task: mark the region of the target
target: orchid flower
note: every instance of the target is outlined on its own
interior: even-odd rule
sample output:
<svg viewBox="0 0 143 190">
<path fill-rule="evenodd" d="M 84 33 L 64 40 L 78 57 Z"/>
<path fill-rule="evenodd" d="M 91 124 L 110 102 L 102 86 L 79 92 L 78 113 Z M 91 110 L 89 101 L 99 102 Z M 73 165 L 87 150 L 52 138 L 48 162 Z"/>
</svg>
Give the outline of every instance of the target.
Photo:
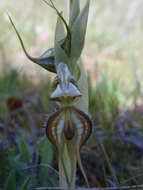
<svg viewBox="0 0 143 190">
<path fill-rule="evenodd" d="M 38 58 L 32 57 L 27 51 L 24 45 L 23 41 L 10 16 L 9 17 L 11 23 L 18 37 L 24 52 L 28 59 L 35 63 L 39 65 L 48 71 L 56 73 L 56 76 L 52 84 L 53 88 L 53 91 L 50 97 L 51 101 L 56 101 L 59 105 L 59 109 L 51 114 L 48 119 L 46 129 L 46 134 L 49 139 L 56 147 L 58 152 L 60 184 L 62 188 L 75 189 L 76 172 L 77 164 L 78 162 L 79 167 L 88 186 L 89 186 L 88 180 L 83 168 L 80 156 L 80 151 L 82 147 L 86 142 L 91 134 L 92 128 L 92 123 L 88 115 L 88 87 L 86 75 L 82 62 L 80 58 L 84 44 L 87 24 L 90 0 L 85 0 L 85 4 L 82 10 L 80 10 L 80 0 L 70 0 L 70 10 L 69 25 L 65 20 L 62 15 L 55 6 L 52 0 L 41 0 L 55 10 L 58 16 L 55 34 L 55 38 L 54 47 L 48 50 Z"/>
<path fill-rule="evenodd" d="M 90 119 L 88 115 L 74 106 L 73 103 L 75 99 L 80 97 L 81 95 L 79 90 L 73 83 L 74 80 L 66 64 L 60 63 L 57 68 L 57 74 L 58 80 L 56 80 L 57 85 L 55 90 L 51 95 L 51 100 L 56 101 L 60 103 L 60 109 L 52 114 L 48 119 L 47 123 L 46 132 L 47 136 L 53 144 L 57 147 L 59 155 L 59 167 L 60 173 L 64 173 L 60 177 L 60 185 L 63 187 L 73 187 L 75 183 L 76 161 L 77 160 L 80 168 L 88 186 L 88 181 L 82 166 L 79 152 L 81 148 L 87 140 L 91 133 L 92 128 L 92 124 Z"/>
</svg>

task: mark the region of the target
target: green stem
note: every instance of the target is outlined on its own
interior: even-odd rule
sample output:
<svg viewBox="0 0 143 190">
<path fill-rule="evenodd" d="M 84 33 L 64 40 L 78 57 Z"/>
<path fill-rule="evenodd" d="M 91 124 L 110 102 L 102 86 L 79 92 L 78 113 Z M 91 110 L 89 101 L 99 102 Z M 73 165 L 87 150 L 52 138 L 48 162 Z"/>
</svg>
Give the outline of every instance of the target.
<svg viewBox="0 0 143 190">
<path fill-rule="evenodd" d="M 71 144 L 70 143 L 66 143 L 64 147 L 64 149 L 63 147 L 59 153 L 59 171 L 60 183 L 60 187 L 70 189 L 74 189 L 75 187 L 76 171 L 76 165 L 77 161 L 76 160 L 75 147 Z"/>
<path fill-rule="evenodd" d="M 65 164 L 67 163 L 64 163 L 64 160 L 62 155 L 60 156 L 61 164 L 63 165 L 61 165 L 63 169 L 65 178 L 68 186 L 70 186 L 70 182 L 66 168 Z"/>
<path fill-rule="evenodd" d="M 69 17 L 70 17 L 71 12 L 72 8 L 73 0 L 69 0 Z M 69 18 L 69 19 L 70 19 L 71 18 Z"/>
<path fill-rule="evenodd" d="M 72 2 L 74 1 L 70 0 L 70 9 L 72 6 Z"/>
</svg>

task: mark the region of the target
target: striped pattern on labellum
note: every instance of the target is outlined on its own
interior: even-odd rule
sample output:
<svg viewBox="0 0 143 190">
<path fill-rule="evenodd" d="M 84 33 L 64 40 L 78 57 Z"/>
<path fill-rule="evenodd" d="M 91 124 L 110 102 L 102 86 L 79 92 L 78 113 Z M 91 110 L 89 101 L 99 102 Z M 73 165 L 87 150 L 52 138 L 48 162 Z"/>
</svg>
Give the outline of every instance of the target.
<svg viewBox="0 0 143 190">
<path fill-rule="evenodd" d="M 52 143 L 58 147 L 65 141 L 63 140 L 71 140 L 81 148 L 84 143 L 86 142 L 90 135 L 92 130 L 92 123 L 88 115 L 76 108 L 72 106 L 68 106 L 70 107 L 63 107 L 59 110 L 53 113 L 48 119 L 47 123 L 46 132 L 47 136 Z"/>
</svg>

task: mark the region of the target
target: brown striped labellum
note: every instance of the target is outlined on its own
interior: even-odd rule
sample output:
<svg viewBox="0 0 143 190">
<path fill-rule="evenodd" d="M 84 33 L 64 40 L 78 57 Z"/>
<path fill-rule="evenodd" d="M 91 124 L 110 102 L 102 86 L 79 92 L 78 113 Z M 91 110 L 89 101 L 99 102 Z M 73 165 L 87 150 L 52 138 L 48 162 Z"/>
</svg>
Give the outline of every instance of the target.
<svg viewBox="0 0 143 190">
<path fill-rule="evenodd" d="M 91 121 L 88 116 L 88 115 L 76 108 L 72 106 L 67 106 L 69 107 L 63 107 L 59 110 L 53 113 L 49 118 L 47 122 L 46 132 L 47 136 L 52 143 L 58 148 L 59 146 L 63 145 L 63 142 L 67 140 L 70 140 L 81 148 L 84 143 L 86 142 L 89 137 L 91 133 L 92 125 Z"/>
<path fill-rule="evenodd" d="M 64 127 L 64 135 L 67 140 L 72 140 L 72 139 L 74 136 L 75 135 L 74 124 L 72 121 L 68 120 L 66 122 L 65 120 Z"/>
</svg>

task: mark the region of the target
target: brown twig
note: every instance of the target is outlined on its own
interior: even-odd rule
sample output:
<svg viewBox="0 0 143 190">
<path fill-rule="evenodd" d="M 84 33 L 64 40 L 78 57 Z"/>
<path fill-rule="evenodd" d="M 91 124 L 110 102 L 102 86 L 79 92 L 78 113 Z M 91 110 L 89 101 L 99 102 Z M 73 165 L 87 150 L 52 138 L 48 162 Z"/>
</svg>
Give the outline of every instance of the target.
<svg viewBox="0 0 143 190">
<path fill-rule="evenodd" d="M 115 173 L 112 167 L 112 165 L 109 158 L 108 154 L 107 154 L 103 144 L 101 143 L 103 142 L 100 142 L 100 146 L 105 158 L 108 165 L 109 169 L 110 170 L 114 180 L 119 187 L 119 183 Z"/>
</svg>

